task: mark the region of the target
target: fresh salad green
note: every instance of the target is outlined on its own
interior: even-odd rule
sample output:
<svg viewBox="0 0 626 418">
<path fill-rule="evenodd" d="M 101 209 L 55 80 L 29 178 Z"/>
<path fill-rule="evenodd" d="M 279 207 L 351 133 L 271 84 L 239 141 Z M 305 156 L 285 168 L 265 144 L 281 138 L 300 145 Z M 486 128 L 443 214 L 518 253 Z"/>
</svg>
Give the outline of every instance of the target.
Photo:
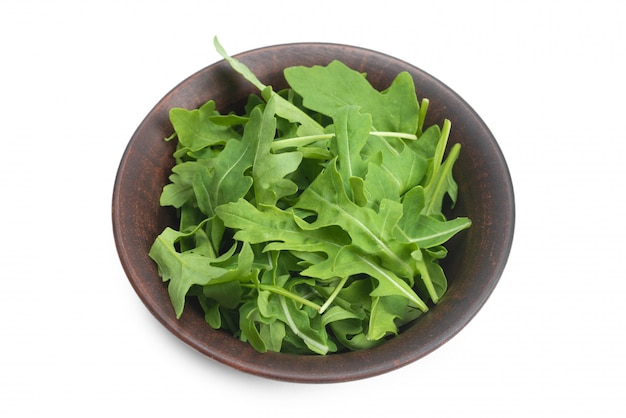
<svg viewBox="0 0 626 418">
<path fill-rule="evenodd" d="M 451 172 L 461 147 L 454 143 L 445 155 L 451 124 L 447 119 L 442 126 L 423 126 L 428 100 L 418 102 L 412 77 L 406 72 L 399 73 L 389 88 L 381 92 L 371 86 L 364 75 L 335 60 L 326 66 L 285 68 L 284 75 L 290 87 L 278 92 L 265 85 L 242 63 L 228 55 L 215 38 L 215 47 L 236 71 L 260 90 L 249 97 L 243 114 L 219 114 L 213 100 L 194 110 L 172 108 L 169 115 L 175 134 L 165 140 L 177 140 L 170 183 L 163 188 L 160 204 L 177 208 L 180 219 L 179 229 L 165 228 L 149 251 L 169 292 L 176 316 L 181 317 L 187 300 L 197 299 L 207 322 L 213 328 L 227 330 L 259 351 L 323 354 L 371 347 L 398 333 L 401 327 L 429 310 L 429 303 L 437 303 L 447 290 L 447 279 L 438 261 L 448 255 L 443 243 L 472 224 L 467 217 L 445 218 L 442 206 L 456 203 L 457 185 Z"/>
</svg>

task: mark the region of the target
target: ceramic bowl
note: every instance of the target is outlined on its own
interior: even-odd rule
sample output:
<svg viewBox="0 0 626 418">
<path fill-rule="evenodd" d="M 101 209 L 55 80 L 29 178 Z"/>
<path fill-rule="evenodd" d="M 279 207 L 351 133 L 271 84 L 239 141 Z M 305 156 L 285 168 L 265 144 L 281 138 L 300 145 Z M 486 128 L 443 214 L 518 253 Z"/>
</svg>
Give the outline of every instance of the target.
<svg viewBox="0 0 626 418">
<path fill-rule="evenodd" d="M 175 318 L 166 287 L 157 273 L 156 265 L 148 256 L 148 251 L 155 238 L 166 226 L 176 226 L 175 211 L 159 206 L 159 197 L 172 168 L 174 143 L 163 140 L 174 132 L 167 115 L 171 107 L 196 108 L 213 98 L 221 112 L 241 109 L 246 99 L 255 89 L 222 60 L 195 73 L 171 90 L 148 114 L 136 130 L 123 154 L 115 182 L 112 204 L 113 233 L 121 263 L 132 286 L 147 308 L 163 325 L 184 342 L 206 356 L 241 371 L 268 378 L 295 382 L 320 383 L 349 381 L 375 376 L 401 367 L 420 359 L 451 339 L 474 317 L 487 300 L 502 275 L 512 244 L 514 228 L 514 196 L 511 178 L 505 159 L 493 135 L 478 114 L 458 95 L 439 80 L 410 64 L 380 52 L 345 45 L 321 43 L 299 43 L 266 47 L 235 55 L 251 69 L 261 81 L 277 90 L 286 86 L 282 71 L 286 67 L 296 65 L 325 65 L 336 58 L 356 70 L 367 74 L 367 79 L 379 90 L 386 89 L 399 72 L 407 71 L 413 76 L 418 97 L 430 99 L 426 125 L 441 124 L 445 118 L 450 119 L 452 127 L 449 144 L 461 143 L 462 149 L 454 174 L 459 186 L 459 199 L 452 215 L 472 218 L 472 227 L 455 237 L 448 245 L 449 254 L 442 264 L 449 281 L 448 291 L 439 304 L 404 329 L 399 335 L 372 349 L 321 356 L 257 352 L 249 345 L 222 331 L 212 329 L 204 320 L 202 312 L 189 305 L 180 319 Z"/>
</svg>

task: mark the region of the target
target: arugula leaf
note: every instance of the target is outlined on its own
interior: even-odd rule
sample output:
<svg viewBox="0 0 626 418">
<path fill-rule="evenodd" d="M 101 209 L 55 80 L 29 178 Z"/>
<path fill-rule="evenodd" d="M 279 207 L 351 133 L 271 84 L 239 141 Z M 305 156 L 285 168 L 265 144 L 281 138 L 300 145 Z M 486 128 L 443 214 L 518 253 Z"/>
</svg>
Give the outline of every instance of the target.
<svg viewBox="0 0 626 418">
<path fill-rule="evenodd" d="M 205 297 L 218 303 L 219 305 L 229 309 L 237 308 L 241 302 L 243 294 L 240 280 L 231 280 L 229 281 L 222 281 L 218 283 L 210 283 L 202 287 L 203 294 Z"/>
<path fill-rule="evenodd" d="M 390 334 L 397 334 L 398 330 L 395 320 L 401 318 L 406 305 L 406 300 L 396 297 L 390 296 L 388 297 L 374 297 L 372 303 L 370 324 L 368 328 L 367 338 L 370 340 L 378 340 Z"/>
<path fill-rule="evenodd" d="M 378 283 L 371 288 L 370 296 L 399 296 L 406 299 L 415 307 L 425 312 L 429 310 L 426 304 L 409 284 L 389 269 L 382 267 L 375 257 L 370 256 L 361 253 L 353 247 L 345 247 L 342 251 L 337 254 L 337 256 L 311 266 L 301 273 L 322 279 L 326 279 L 337 277 L 364 274 L 373 279 Z"/>
<path fill-rule="evenodd" d="M 438 219 L 432 216 L 427 216 L 419 214 L 416 221 L 412 224 L 408 225 L 406 229 L 402 230 L 403 234 L 398 238 L 401 240 L 405 239 L 409 242 L 416 244 L 421 248 L 429 248 L 443 244 L 459 232 L 470 227 L 471 221 L 465 217 L 461 217 L 450 220 L 444 220 Z"/>
<path fill-rule="evenodd" d="M 308 348 L 312 351 L 319 354 L 325 354 L 330 351 L 328 335 L 324 327 L 316 328 L 312 327 L 311 319 L 305 311 L 298 308 L 293 300 L 282 296 L 278 296 L 281 309 L 279 315 L 281 319 L 295 335 L 302 339 Z"/>
<path fill-rule="evenodd" d="M 276 114 L 294 123 L 300 124 L 298 131 L 300 135 L 315 135 L 322 134 L 324 130 L 322 126 L 313 119 L 304 111 L 283 98 L 271 89 L 271 87 L 264 85 L 248 67 L 233 57 L 229 56 L 221 45 L 216 36 L 213 41 L 217 51 L 232 67 L 236 71 L 257 88 L 263 92 L 263 96 L 267 101 L 271 97 L 275 97 L 276 103 Z"/>
<path fill-rule="evenodd" d="M 360 108 L 356 106 L 348 106 L 338 109 L 333 119 L 334 123 L 335 136 L 335 140 L 331 142 L 330 149 L 331 153 L 337 156 L 337 163 L 338 169 L 343 178 L 348 180 L 354 177 L 362 178 L 367 172 L 367 164 L 361 156 L 361 152 L 367 141 L 371 130 L 372 120 L 371 115 L 360 112 Z"/>
<path fill-rule="evenodd" d="M 333 61 L 326 66 L 316 66 L 310 67 L 296 66 L 285 69 L 284 74 L 288 83 L 303 99 L 303 105 L 307 108 L 334 117 L 342 107 L 354 105 L 360 107 L 364 113 L 371 113 L 374 128 L 378 131 L 392 131 L 411 134 L 416 133 L 419 115 L 419 106 L 412 77 L 406 72 L 400 73 L 386 91 L 380 92 L 372 87 L 363 75 L 351 69 L 339 61 Z"/>
<path fill-rule="evenodd" d="M 369 162 L 367 174 L 362 183 L 362 196 L 360 199 L 363 203 L 355 200 L 355 202 L 361 206 L 367 206 L 377 211 L 383 200 L 399 201 L 401 194 L 401 185 L 393 176 L 390 172 L 380 165 Z"/>
<path fill-rule="evenodd" d="M 251 137 L 246 139 L 255 144 L 256 148 L 255 156 L 252 167 L 255 195 L 257 205 L 274 205 L 282 197 L 291 195 L 297 192 L 298 188 L 294 182 L 283 177 L 297 170 L 302 160 L 302 153 L 296 151 L 277 154 L 270 153 L 271 145 L 276 134 L 275 103 L 276 98 L 272 97 L 268 102 L 262 114 L 259 108 L 254 109 L 251 116 L 251 121 L 262 119 L 257 129 Z M 250 130 L 250 122 L 246 129 L 246 134 Z"/>
<path fill-rule="evenodd" d="M 181 237 L 196 233 L 181 233 L 167 227 L 159 236 L 150 249 L 149 256 L 159 265 L 159 273 L 165 281 L 170 281 L 168 289 L 177 318 L 181 316 L 184 308 L 186 294 L 193 285 L 206 285 L 213 282 L 217 283 L 234 279 L 241 280 L 246 280 L 251 273 L 251 263 L 249 250 L 249 245 L 244 243 L 242 250 L 237 256 L 238 262 L 229 268 L 218 265 L 232 257 L 235 252 L 235 245 L 229 251 L 218 257 L 213 259 L 192 250 L 180 253 L 176 251 L 175 244 Z"/>
<path fill-rule="evenodd" d="M 249 120 L 245 126 L 242 140 L 230 139 L 222 151 L 215 158 L 211 168 L 199 168 L 196 174 L 197 179 L 194 183 L 194 189 L 197 199 L 199 208 L 207 217 L 212 217 L 215 213 L 216 208 L 225 203 L 234 201 L 245 196 L 255 180 L 247 174 L 248 169 L 253 166 L 256 160 L 265 158 L 271 160 L 261 145 L 262 137 L 274 136 L 272 132 L 262 132 L 267 129 L 261 110 L 257 107 L 252 112 Z M 252 176 L 257 178 L 255 190 L 263 190 L 262 187 L 271 188 L 275 179 L 269 178 L 268 182 L 259 173 L 258 166 Z M 282 158 L 276 155 L 281 161 L 272 163 L 272 168 L 289 158 L 289 156 Z M 288 164 L 286 169 L 293 172 L 293 164 Z M 275 172 L 265 170 L 266 178 Z M 276 200 L 270 196 L 269 200 Z"/>
<path fill-rule="evenodd" d="M 239 135 L 228 126 L 214 123 L 203 123 L 206 121 L 213 121 L 212 117 L 219 115 L 214 101 L 209 101 L 198 109 L 190 110 L 179 108 L 174 108 L 169 111 L 170 120 L 175 130 L 180 145 L 191 151 L 197 151 L 215 145 L 224 144 L 231 138 Z"/>
<path fill-rule="evenodd" d="M 333 255 L 344 246 L 350 243 L 349 237 L 336 228 L 329 227 L 304 229 L 300 227 L 306 223 L 297 217 L 292 211 L 285 211 L 273 206 L 264 206 L 261 211 L 244 199 L 239 199 L 238 201 L 223 205 L 217 209 L 217 213 L 226 226 L 236 231 L 234 239 L 253 244 L 266 243 L 264 251 L 278 251 L 286 249 L 297 251 L 316 252 L 322 252 L 328 256 Z"/>
<path fill-rule="evenodd" d="M 364 252 L 380 256 L 384 261 L 397 267 L 403 276 L 412 277 L 412 268 L 394 252 L 388 243 L 388 239 L 395 225 L 400 219 L 402 215 L 400 203 L 389 202 L 385 209 L 378 213 L 368 207 L 360 207 L 348 198 L 343 186 L 343 180 L 338 170 L 335 158 L 329 165 L 311 184 L 302 194 L 294 207 L 309 210 L 317 214 L 317 219 L 309 228 L 319 228 L 323 226 L 337 225 L 349 233 L 353 244 L 359 246 Z"/>
<path fill-rule="evenodd" d="M 452 174 L 452 167 L 459 155 L 460 151 L 460 144 L 455 144 L 451 149 L 446 160 L 442 165 L 440 170 L 438 170 L 430 183 L 425 186 L 425 191 L 428 202 L 424 210 L 426 214 L 441 214 L 443 201 L 446 194 L 450 197 L 453 205 L 457 200 L 458 186 Z"/>
<path fill-rule="evenodd" d="M 447 281 L 440 265 L 436 261 L 438 258 L 436 253 L 423 250 L 416 250 L 411 255 L 415 262 L 416 268 L 420 273 L 424 284 L 429 295 L 432 299 L 434 304 L 438 302 L 444 294 L 447 289 Z"/>
<path fill-rule="evenodd" d="M 265 90 L 266 86 L 249 70 L 250 69 L 238 60 L 230 56 L 219 42 L 217 37 L 214 37 L 214 46 L 216 50 L 230 65 L 232 69 L 244 76 L 251 84 L 261 91 Z"/>
<path fill-rule="evenodd" d="M 384 139 L 371 137 L 365 148 L 364 152 L 385 174 L 378 174 L 392 180 L 395 184 L 391 187 L 397 188 L 400 197 L 411 188 L 420 183 L 426 174 L 428 165 L 427 160 L 423 155 L 417 152 L 406 142 L 392 138 Z M 414 142 L 422 142 L 421 138 Z"/>
<path fill-rule="evenodd" d="M 193 180 L 197 172 L 207 167 L 197 161 L 180 162 L 172 168 L 172 173 L 168 179 L 172 182 L 164 186 L 160 199 L 160 206 L 173 206 L 177 208 L 181 207 L 187 202 L 193 199 L 195 203 L 195 197 L 193 189 Z"/>
<path fill-rule="evenodd" d="M 267 351 L 267 346 L 266 341 L 261 335 L 259 330 L 256 325 L 261 319 L 259 308 L 253 299 L 251 299 L 242 304 L 240 309 L 239 324 L 241 331 L 241 339 L 248 342 L 258 351 L 263 353 Z"/>
</svg>

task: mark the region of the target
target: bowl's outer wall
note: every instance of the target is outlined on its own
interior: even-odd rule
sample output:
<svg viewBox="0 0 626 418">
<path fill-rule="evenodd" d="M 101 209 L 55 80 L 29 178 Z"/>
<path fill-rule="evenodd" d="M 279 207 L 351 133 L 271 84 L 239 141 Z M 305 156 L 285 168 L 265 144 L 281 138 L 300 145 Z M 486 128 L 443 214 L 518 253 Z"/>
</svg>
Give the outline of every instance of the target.
<svg viewBox="0 0 626 418">
<path fill-rule="evenodd" d="M 203 354 L 237 369 L 264 377 L 295 382 L 338 382 L 370 377 L 401 367 L 422 357 L 442 345 L 460 331 L 476 314 L 490 295 L 501 276 L 512 245 L 515 217 L 513 187 L 506 162 L 496 141 L 483 121 L 466 102 L 441 82 L 412 65 L 379 52 L 344 45 L 311 43 L 277 45 L 240 54 L 236 57 L 251 68 L 261 81 L 277 90 L 286 86 L 281 70 L 292 65 L 325 65 L 335 58 L 366 75 L 371 84 L 379 90 L 387 88 L 399 72 L 408 71 L 414 78 L 418 98 L 429 98 L 427 125 L 450 119 L 452 128 L 449 144 L 459 143 L 463 146 L 454 173 L 459 186 L 459 200 L 451 214 L 471 217 L 473 226 L 452 240 L 448 257 L 443 264 L 450 283 L 448 291 L 440 303 L 397 337 L 374 349 L 324 356 L 301 356 L 276 353 L 258 353 L 250 346 L 221 331 L 213 330 L 205 323 L 201 311 L 188 306 L 180 321 L 175 318 L 165 284 L 160 279 L 155 265 L 147 255 L 156 236 L 167 226 L 175 226 L 175 212 L 159 206 L 159 196 L 171 173 L 174 143 L 164 141 L 173 131 L 167 114 L 174 106 L 193 110 L 212 98 L 222 112 L 241 108 L 249 94 L 258 92 L 223 60 L 193 75 L 171 90 L 151 111 L 135 132 L 122 158 L 114 187 L 112 211 L 114 236 L 122 265 L 137 294 L 156 318 L 182 340 Z"/>
</svg>

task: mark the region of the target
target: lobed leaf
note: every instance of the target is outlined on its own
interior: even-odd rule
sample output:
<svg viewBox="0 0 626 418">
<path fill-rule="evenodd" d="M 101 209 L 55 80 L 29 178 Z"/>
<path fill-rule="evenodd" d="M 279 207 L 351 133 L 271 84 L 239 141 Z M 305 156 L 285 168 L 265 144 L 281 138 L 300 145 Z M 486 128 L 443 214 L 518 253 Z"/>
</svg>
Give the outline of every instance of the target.
<svg viewBox="0 0 626 418">
<path fill-rule="evenodd" d="M 300 196 L 294 207 L 311 211 L 317 213 L 317 220 L 305 228 L 314 229 L 326 226 L 335 225 L 339 226 L 351 236 L 352 244 L 360 248 L 363 252 L 381 257 L 385 263 L 395 266 L 402 277 L 412 277 L 412 270 L 406 262 L 399 257 L 389 244 L 394 225 L 399 221 L 402 215 L 401 203 L 389 201 L 378 213 L 370 208 L 359 206 L 348 198 L 345 191 L 342 178 L 337 167 L 335 158 Z"/>
<path fill-rule="evenodd" d="M 357 106 L 361 108 L 363 113 L 371 114 L 374 129 L 378 131 L 393 131 L 414 134 L 417 130 L 419 114 L 419 106 L 412 77 L 404 71 L 398 75 L 386 91 L 381 92 L 372 87 L 365 77 L 339 61 L 333 61 L 326 66 L 314 66 L 310 67 L 298 66 L 290 67 L 284 70 L 285 77 L 290 86 L 303 98 L 303 105 L 307 108 L 329 116 L 333 118 L 342 107 L 349 106 Z"/>
<path fill-rule="evenodd" d="M 369 159 L 376 162 L 382 172 L 385 172 L 376 174 L 395 183 L 391 187 L 398 190 L 400 197 L 411 188 L 421 183 L 426 173 L 428 165 L 427 160 L 423 155 L 415 151 L 409 144 L 411 141 L 404 141 L 394 138 L 382 138 L 371 136 L 368 141 L 364 151 Z M 421 139 L 414 142 L 421 142 Z"/>
<path fill-rule="evenodd" d="M 196 233 L 182 233 L 167 227 L 157 238 L 151 247 L 149 255 L 157 264 L 159 273 L 164 281 L 169 281 L 168 290 L 177 318 L 181 316 L 184 308 L 186 294 L 193 285 L 206 285 L 213 282 L 218 283 L 233 280 L 248 280 L 251 270 L 251 255 L 248 244 L 244 244 L 241 251 L 230 265 L 225 267 L 218 265 L 232 257 L 235 251 L 234 245 L 227 253 L 215 258 L 211 258 L 191 250 L 180 253 L 175 249 L 175 244 L 181 237 Z"/>
<path fill-rule="evenodd" d="M 361 152 L 367 141 L 372 124 L 372 119 L 371 115 L 361 113 L 358 106 L 346 106 L 337 110 L 333 118 L 333 125 L 335 136 L 333 141 L 331 141 L 330 150 L 332 154 L 337 156 L 337 164 L 338 170 L 344 180 L 345 189 L 347 194 L 352 195 L 352 187 L 349 182 L 355 178 L 362 178 L 366 175 L 368 166 L 367 162 L 362 159 Z"/>
<path fill-rule="evenodd" d="M 277 154 L 271 153 L 271 145 L 276 135 L 275 98 L 270 98 L 262 113 L 259 106 L 252 111 L 249 124 L 246 128 L 245 140 L 250 141 L 256 148 L 252 165 L 252 172 L 256 203 L 258 205 L 275 205 L 280 198 L 296 193 L 298 189 L 296 183 L 284 177 L 295 171 L 299 166 L 302 160 L 302 153 L 296 151 Z"/>
<path fill-rule="evenodd" d="M 234 237 L 235 239 L 253 244 L 262 243 L 268 243 L 265 247 L 265 251 L 293 250 L 298 251 L 321 252 L 327 255 L 334 255 L 337 251 L 350 242 L 348 237 L 343 233 L 335 228 L 325 228 L 301 229 L 303 221 L 299 220 L 293 212 L 282 210 L 274 206 L 263 207 L 261 211 L 244 199 L 239 199 L 238 201 L 223 205 L 217 209 L 217 213 L 226 226 L 236 231 Z"/>
<path fill-rule="evenodd" d="M 214 123 L 214 117 L 219 116 L 214 101 L 208 101 L 198 109 L 190 110 L 179 108 L 172 108 L 169 112 L 169 117 L 178 139 L 180 145 L 191 151 L 198 151 L 207 147 L 224 144 L 234 137 L 240 136 L 227 125 Z"/>
</svg>

